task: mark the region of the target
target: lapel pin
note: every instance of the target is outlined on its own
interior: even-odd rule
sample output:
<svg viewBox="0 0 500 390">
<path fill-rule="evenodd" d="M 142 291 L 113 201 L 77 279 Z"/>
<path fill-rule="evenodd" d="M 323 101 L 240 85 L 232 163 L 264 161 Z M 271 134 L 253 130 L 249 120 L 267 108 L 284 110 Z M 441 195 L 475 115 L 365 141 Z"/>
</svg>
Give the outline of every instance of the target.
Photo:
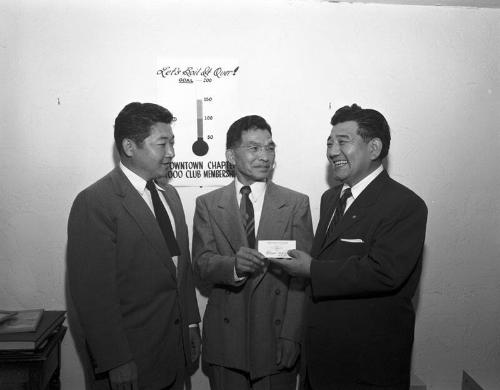
<svg viewBox="0 0 500 390">
<path fill-rule="evenodd" d="M 356 219 L 357 217 L 358 216 L 354 215 L 353 214 L 352 219 Z"/>
</svg>

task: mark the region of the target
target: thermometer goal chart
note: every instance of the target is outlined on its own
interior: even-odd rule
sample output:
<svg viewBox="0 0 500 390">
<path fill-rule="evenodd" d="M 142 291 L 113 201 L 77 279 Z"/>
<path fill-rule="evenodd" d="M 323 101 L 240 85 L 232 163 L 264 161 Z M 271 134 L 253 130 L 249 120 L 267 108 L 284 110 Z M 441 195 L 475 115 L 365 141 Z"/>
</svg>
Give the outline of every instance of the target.
<svg viewBox="0 0 500 390">
<path fill-rule="evenodd" d="M 159 61 L 156 74 L 158 103 L 171 111 L 174 116 L 173 129 L 175 137 L 175 157 L 171 163 L 168 177 L 171 184 L 178 186 L 199 186 L 224 185 L 232 181 L 232 174 L 227 169 L 225 155 L 225 145 L 227 128 L 237 119 L 238 108 L 237 103 L 239 68 L 235 60 L 173 60 L 165 59 Z"/>
</svg>

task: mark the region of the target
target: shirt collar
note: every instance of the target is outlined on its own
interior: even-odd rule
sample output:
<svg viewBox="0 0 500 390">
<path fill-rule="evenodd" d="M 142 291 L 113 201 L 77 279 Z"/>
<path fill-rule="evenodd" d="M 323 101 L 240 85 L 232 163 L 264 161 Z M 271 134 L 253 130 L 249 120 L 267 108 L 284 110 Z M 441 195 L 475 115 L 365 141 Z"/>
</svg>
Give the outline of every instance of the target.
<svg viewBox="0 0 500 390">
<path fill-rule="evenodd" d="M 119 163 L 120 168 L 127 178 L 128 178 L 132 185 L 139 193 L 142 197 L 144 195 L 146 188 L 146 183 L 148 182 L 128 168 L 120 161 L 120 165 Z M 163 191 L 165 190 L 161 187 L 155 182 L 155 187 L 159 190 Z"/>
<path fill-rule="evenodd" d="M 250 185 L 251 190 L 251 194 L 249 195 L 254 199 L 252 200 L 257 201 L 264 194 L 267 187 L 267 182 L 263 182 L 257 181 L 259 182 L 255 182 Z M 236 178 L 235 179 L 236 193 L 239 194 L 241 189 L 244 185 Z"/>
<path fill-rule="evenodd" d="M 384 169 L 382 164 L 378 167 L 372 172 L 352 187 L 351 188 L 352 197 L 355 199 L 359 196 L 362 192 Z M 342 188 L 342 193 L 346 188 L 350 187 L 346 184 L 344 184 Z"/>
</svg>

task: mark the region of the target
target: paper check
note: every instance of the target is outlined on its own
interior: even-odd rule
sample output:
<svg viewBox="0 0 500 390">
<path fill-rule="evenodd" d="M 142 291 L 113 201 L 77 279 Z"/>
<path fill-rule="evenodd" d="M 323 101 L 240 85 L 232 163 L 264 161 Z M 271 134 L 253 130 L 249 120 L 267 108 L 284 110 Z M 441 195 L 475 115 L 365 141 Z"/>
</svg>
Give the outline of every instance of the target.
<svg viewBox="0 0 500 390">
<path fill-rule="evenodd" d="M 258 240 L 258 251 L 262 254 L 267 258 L 292 258 L 287 254 L 287 250 L 296 249 L 296 240 Z"/>
</svg>

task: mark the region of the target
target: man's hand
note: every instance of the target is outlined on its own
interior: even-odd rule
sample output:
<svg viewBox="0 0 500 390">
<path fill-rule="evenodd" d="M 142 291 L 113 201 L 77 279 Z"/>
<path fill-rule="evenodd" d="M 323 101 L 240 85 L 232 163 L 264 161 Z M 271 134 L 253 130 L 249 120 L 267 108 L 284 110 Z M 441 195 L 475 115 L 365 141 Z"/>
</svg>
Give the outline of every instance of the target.
<svg viewBox="0 0 500 390">
<path fill-rule="evenodd" d="M 282 338 L 278 338 L 276 362 L 281 368 L 289 368 L 293 367 L 298 356 L 300 351 L 300 345 L 292 341 Z"/>
<path fill-rule="evenodd" d="M 199 357 L 201 349 L 201 342 L 200 331 L 198 326 L 194 327 L 189 327 L 190 349 L 191 347 L 191 362 L 194 363 Z"/>
<path fill-rule="evenodd" d="M 252 248 L 245 247 L 241 247 L 236 254 L 235 269 L 238 277 L 242 277 L 248 275 L 265 272 L 268 265 L 268 261 L 266 259 L 261 253 L 256 250 Z"/>
<path fill-rule="evenodd" d="M 134 361 L 130 361 L 120 366 L 114 368 L 109 371 L 109 379 L 112 390 L 139 390 L 138 383 L 138 376 L 136 363 Z"/>
<path fill-rule="evenodd" d="M 293 276 L 306 277 L 310 277 L 310 268 L 312 259 L 310 255 L 302 251 L 298 250 L 289 250 L 287 254 L 293 258 L 289 259 L 269 259 L 272 263 L 282 268 L 286 272 Z"/>
</svg>

